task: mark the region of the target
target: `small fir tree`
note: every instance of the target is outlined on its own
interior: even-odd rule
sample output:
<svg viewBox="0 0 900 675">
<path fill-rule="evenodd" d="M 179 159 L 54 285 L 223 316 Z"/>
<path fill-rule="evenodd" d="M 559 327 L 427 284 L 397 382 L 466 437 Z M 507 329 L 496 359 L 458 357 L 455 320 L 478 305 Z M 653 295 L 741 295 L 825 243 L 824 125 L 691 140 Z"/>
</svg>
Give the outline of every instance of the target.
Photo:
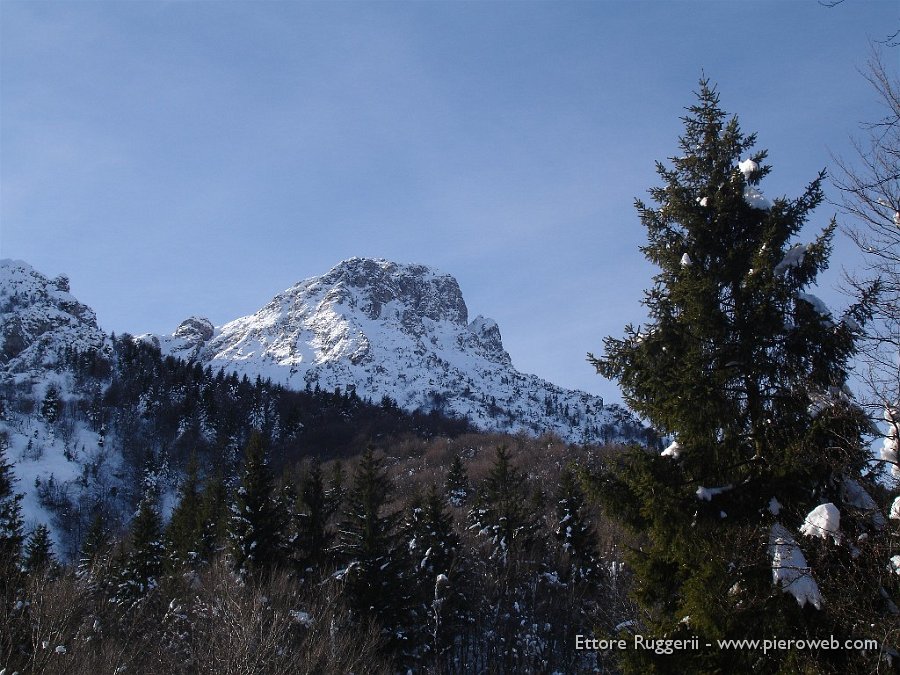
<svg viewBox="0 0 900 675">
<path fill-rule="evenodd" d="M 444 656 L 466 622 L 463 564 L 461 562 L 460 540 L 453 526 L 453 519 L 447 508 L 447 502 L 436 486 L 432 484 L 425 496 L 415 495 L 407 507 L 401 530 L 408 554 L 410 580 L 412 584 L 412 626 L 414 633 L 414 644 L 420 645 L 419 664 L 429 664 L 440 672 Z"/>
<path fill-rule="evenodd" d="M 329 474 L 329 481 L 326 496 L 329 508 L 332 513 L 339 513 L 343 508 L 347 490 L 345 483 L 346 482 L 344 466 L 340 460 L 335 460 L 332 465 Z"/>
<path fill-rule="evenodd" d="M 485 581 L 480 615 L 490 618 L 489 629 L 497 641 L 491 646 L 490 659 L 497 663 L 498 669 L 507 672 L 519 672 L 530 669 L 529 660 L 538 641 L 543 640 L 542 629 L 535 632 L 530 629 L 536 626 L 537 592 L 537 578 L 543 571 L 542 541 L 538 536 L 540 522 L 537 514 L 531 510 L 535 492 L 529 488 L 526 475 L 514 466 L 506 447 L 497 447 L 494 464 L 480 485 L 472 508 L 468 514 L 468 526 L 483 540 L 487 550 L 481 573 Z"/>
<path fill-rule="evenodd" d="M 76 574 L 81 578 L 91 577 L 98 568 L 102 568 L 108 559 L 111 548 L 110 534 L 106 519 L 101 508 L 97 507 L 95 511 L 81 546 L 81 550 L 76 568 Z"/>
<path fill-rule="evenodd" d="M 560 476 L 557 494 L 555 537 L 567 562 L 564 578 L 575 582 L 598 579 L 600 572 L 600 561 L 598 557 L 598 541 L 596 533 L 587 516 L 585 497 L 572 470 L 564 469 Z"/>
<path fill-rule="evenodd" d="M 454 529 L 452 516 L 446 509 L 446 502 L 436 487 L 432 484 L 424 497 L 420 495 L 415 496 L 407 507 L 402 529 L 416 574 L 424 574 L 430 583 L 437 574 L 446 574 L 451 570 L 459 549 L 459 538 Z"/>
<path fill-rule="evenodd" d="M 24 563 L 24 569 L 28 574 L 39 575 L 52 571 L 56 565 L 56 558 L 52 550 L 52 543 L 49 530 L 46 525 L 41 524 L 31 533 L 25 546 Z"/>
<path fill-rule="evenodd" d="M 446 490 L 449 503 L 455 507 L 461 507 L 467 500 L 471 490 L 467 472 L 461 457 L 459 454 L 455 454 L 448 471 L 446 483 Z"/>
<path fill-rule="evenodd" d="M 298 529 L 299 513 L 297 509 L 300 496 L 297 486 L 285 474 L 282 478 L 281 486 L 276 488 L 274 500 L 278 519 L 282 524 L 282 530 L 279 542 L 280 556 L 286 561 L 293 555 L 298 541 Z"/>
<path fill-rule="evenodd" d="M 332 537 L 328 529 L 328 520 L 332 513 L 324 485 L 321 467 L 318 461 L 314 460 L 303 480 L 297 506 L 297 546 L 299 553 L 301 568 L 305 570 L 320 567 L 325 561 Z"/>
<path fill-rule="evenodd" d="M 230 512 L 228 500 L 228 490 L 222 473 L 217 473 L 207 479 L 202 491 L 200 499 L 198 520 L 201 524 L 197 549 L 197 562 L 201 564 L 209 564 L 215 555 L 221 552 L 225 547 L 228 536 L 228 530 L 230 522 Z"/>
<path fill-rule="evenodd" d="M 879 629 L 892 621 L 887 600 L 897 597 L 898 583 L 883 574 L 888 556 L 873 483 L 865 472 L 870 456 L 860 439 L 865 420 L 843 391 L 854 345 L 853 330 L 806 290 L 828 263 L 834 221 L 809 244 L 794 243 L 810 213 L 823 199 L 820 174 L 799 198 L 768 201 L 757 188 L 770 171 L 764 151 L 752 151 L 755 141 L 720 109 L 718 93 L 702 80 L 697 103 L 689 108 L 678 157 L 656 167 L 664 184 L 649 191 L 656 205 L 635 204 L 649 239 L 641 251 L 659 270 L 645 300 L 650 323 L 641 330 L 628 325 L 624 339 L 606 338 L 603 358 L 591 358 L 602 375 L 619 380 L 627 404 L 676 441 L 663 452 L 633 451 L 600 477 L 596 486 L 604 505 L 642 535 L 642 545 L 632 558 L 636 594 L 645 611 L 647 636 L 699 636 L 702 643 L 724 638 L 819 637 L 884 639 Z M 669 657 L 638 650 L 623 655 L 632 672 L 680 671 L 856 672 L 873 666 L 860 652 L 771 651 L 743 650 L 683 650 Z M 820 539 L 803 526 L 807 515 L 835 531 Z M 825 519 L 812 515 L 819 506 L 832 517 Z"/>
<path fill-rule="evenodd" d="M 529 506 L 531 495 L 527 489 L 524 474 L 513 466 L 507 449 L 502 446 L 496 449 L 495 461 L 480 488 L 474 504 L 468 515 L 469 528 L 489 539 L 491 548 L 490 557 L 505 566 L 511 553 L 523 551 L 533 544 L 538 524 Z"/>
<path fill-rule="evenodd" d="M 55 384 L 50 384 L 47 389 L 41 405 L 41 415 L 48 423 L 53 424 L 59 419 L 62 407 L 59 391 Z"/>
</svg>

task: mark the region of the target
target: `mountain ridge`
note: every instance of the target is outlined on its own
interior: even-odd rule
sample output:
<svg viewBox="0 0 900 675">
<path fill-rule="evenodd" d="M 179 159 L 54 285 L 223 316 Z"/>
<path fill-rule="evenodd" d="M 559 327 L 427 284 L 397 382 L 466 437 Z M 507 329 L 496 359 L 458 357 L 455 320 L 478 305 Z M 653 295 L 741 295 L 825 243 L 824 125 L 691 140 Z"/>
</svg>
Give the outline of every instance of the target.
<svg viewBox="0 0 900 675">
<path fill-rule="evenodd" d="M 375 400 L 387 396 L 406 410 L 435 411 L 451 416 L 464 417 L 483 430 L 538 435 L 551 431 L 573 442 L 602 442 L 632 435 L 618 433 L 618 427 L 637 423 L 623 407 L 605 405 L 601 397 L 557 386 L 537 376 L 519 373 L 503 345 L 499 326 L 494 320 L 478 315 L 473 321 L 455 277 L 423 264 L 402 264 L 383 259 L 356 257 L 340 262 L 326 273 L 300 281 L 276 295 L 258 311 L 216 327 L 203 317 L 189 317 L 170 336 L 142 335 L 138 339 L 151 341 L 167 354 L 254 378 L 260 377 L 291 388 L 353 389 L 361 396 Z"/>
</svg>

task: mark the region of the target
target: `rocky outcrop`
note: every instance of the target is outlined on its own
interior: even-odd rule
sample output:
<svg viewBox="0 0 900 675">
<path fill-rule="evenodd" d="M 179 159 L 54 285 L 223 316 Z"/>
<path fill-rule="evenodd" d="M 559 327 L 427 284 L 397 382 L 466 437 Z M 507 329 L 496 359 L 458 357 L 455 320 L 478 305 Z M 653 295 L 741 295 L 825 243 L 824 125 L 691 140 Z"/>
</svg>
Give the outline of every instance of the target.
<svg viewBox="0 0 900 675">
<path fill-rule="evenodd" d="M 106 348 L 106 336 L 98 325 L 94 311 L 71 295 L 68 277 L 61 275 L 52 281 L 22 261 L 0 259 L 0 373 L 7 376 L 34 373 L 57 364 L 67 350 L 80 352 Z"/>
</svg>

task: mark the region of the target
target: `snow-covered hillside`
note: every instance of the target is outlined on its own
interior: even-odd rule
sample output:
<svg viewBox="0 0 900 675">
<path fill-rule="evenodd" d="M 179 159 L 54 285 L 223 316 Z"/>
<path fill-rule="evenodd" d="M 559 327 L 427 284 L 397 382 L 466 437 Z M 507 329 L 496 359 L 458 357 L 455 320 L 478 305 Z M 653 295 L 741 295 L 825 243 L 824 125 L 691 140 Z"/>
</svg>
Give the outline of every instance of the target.
<svg viewBox="0 0 900 675">
<path fill-rule="evenodd" d="M 484 430 L 538 434 L 552 431 L 573 442 L 602 441 L 632 434 L 634 419 L 621 407 L 605 405 L 600 397 L 561 388 L 533 375 L 522 374 L 513 367 L 496 322 L 481 315 L 469 322 L 468 310 L 456 279 L 423 265 L 406 265 L 378 259 L 355 258 L 342 262 L 322 276 L 307 279 L 282 292 L 259 311 L 214 328 L 207 319 L 192 317 L 181 324 L 172 336 L 141 336 L 159 345 L 163 352 L 255 378 L 259 376 L 292 388 L 355 389 L 359 395 L 377 401 L 387 396 L 407 410 L 432 410 L 467 419 Z"/>
<path fill-rule="evenodd" d="M 107 337 L 99 327 L 93 310 L 80 302 L 69 292 L 69 280 L 63 275 L 51 280 L 23 261 L 0 260 L 0 440 L 13 464 L 17 480 L 16 491 L 24 494 L 23 517 L 28 530 L 41 523 L 56 523 L 47 509 L 50 503 L 60 503 L 91 485 L 109 481 L 119 462 L 103 449 L 102 432 L 73 420 L 71 407 L 85 392 L 76 393 L 73 373 L 65 366 L 73 353 L 93 353 L 109 357 L 110 345 Z"/>
</svg>

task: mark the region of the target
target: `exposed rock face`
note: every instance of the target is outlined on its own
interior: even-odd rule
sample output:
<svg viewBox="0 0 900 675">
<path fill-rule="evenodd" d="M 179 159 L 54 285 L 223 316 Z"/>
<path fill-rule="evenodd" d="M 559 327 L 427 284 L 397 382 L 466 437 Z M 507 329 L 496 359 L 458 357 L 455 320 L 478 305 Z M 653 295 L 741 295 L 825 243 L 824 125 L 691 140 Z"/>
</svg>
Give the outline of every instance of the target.
<svg viewBox="0 0 900 675">
<path fill-rule="evenodd" d="M 410 332 L 421 332 L 423 319 L 434 321 L 448 321 L 464 327 L 467 323 L 467 309 L 457 282 L 452 276 L 438 273 L 423 265 L 402 265 L 384 260 L 353 258 L 339 264 L 323 276 L 302 282 L 286 292 L 315 293 L 321 288 L 329 288 L 328 301 L 360 308 L 368 319 L 375 320 L 382 319 L 385 306 L 393 302 L 401 306 L 403 310 L 401 321 Z"/>
<path fill-rule="evenodd" d="M 563 389 L 537 377 L 516 372 L 503 345 L 499 327 L 493 320 L 479 316 L 469 324 L 467 307 L 455 278 L 422 265 L 405 265 L 378 259 L 353 258 L 339 264 L 324 275 L 303 280 L 276 296 L 255 314 L 237 319 L 213 331 L 207 320 L 192 318 L 183 322 L 172 336 L 157 338 L 163 352 L 255 378 L 260 376 L 293 388 L 355 389 L 359 395 L 378 401 L 386 395 L 408 410 L 432 410 L 467 418 L 482 429 L 539 434 L 550 430 L 572 441 L 596 441 L 619 436 L 618 431 L 634 421 L 623 409 L 604 406 L 601 397 Z"/>
<path fill-rule="evenodd" d="M 208 319 L 200 317 L 190 317 L 182 322 L 171 336 L 158 336 L 150 334 L 145 334 L 135 338 L 150 343 L 172 357 L 188 360 L 194 360 L 214 334 L 214 326 Z"/>
<path fill-rule="evenodd" d="M 499 327 L 496 322 L 491 319 L 487 319 L 479 315 L 468 327 L 468 331 L 475 335 L 480 345 L 484 348 L 486 355 L 496 362 L 512 366 L 511 360 L 503 345 Z"/>
<path fill-rule="evenodd" d="M 24 262 L 5 259 L 0 261 L 0 374 L 24 374 L 52 366 L 57 363 L 67 349 L 81 351 L 104 348 L 106 341 L 105 335 L 97 324 L 95 312 L 89 307 L 79 302 L 69 291 L 69 279 L 61 275 L 52 281 Z"/>
<path fill-rule="evenodd" d="M 203 343 L 211 339 L 214 333 L 214 326 L 207 318 L 190 317 L 181 323 L 175 331 L 174 336 L 196 344 Z"/>
</svg>

